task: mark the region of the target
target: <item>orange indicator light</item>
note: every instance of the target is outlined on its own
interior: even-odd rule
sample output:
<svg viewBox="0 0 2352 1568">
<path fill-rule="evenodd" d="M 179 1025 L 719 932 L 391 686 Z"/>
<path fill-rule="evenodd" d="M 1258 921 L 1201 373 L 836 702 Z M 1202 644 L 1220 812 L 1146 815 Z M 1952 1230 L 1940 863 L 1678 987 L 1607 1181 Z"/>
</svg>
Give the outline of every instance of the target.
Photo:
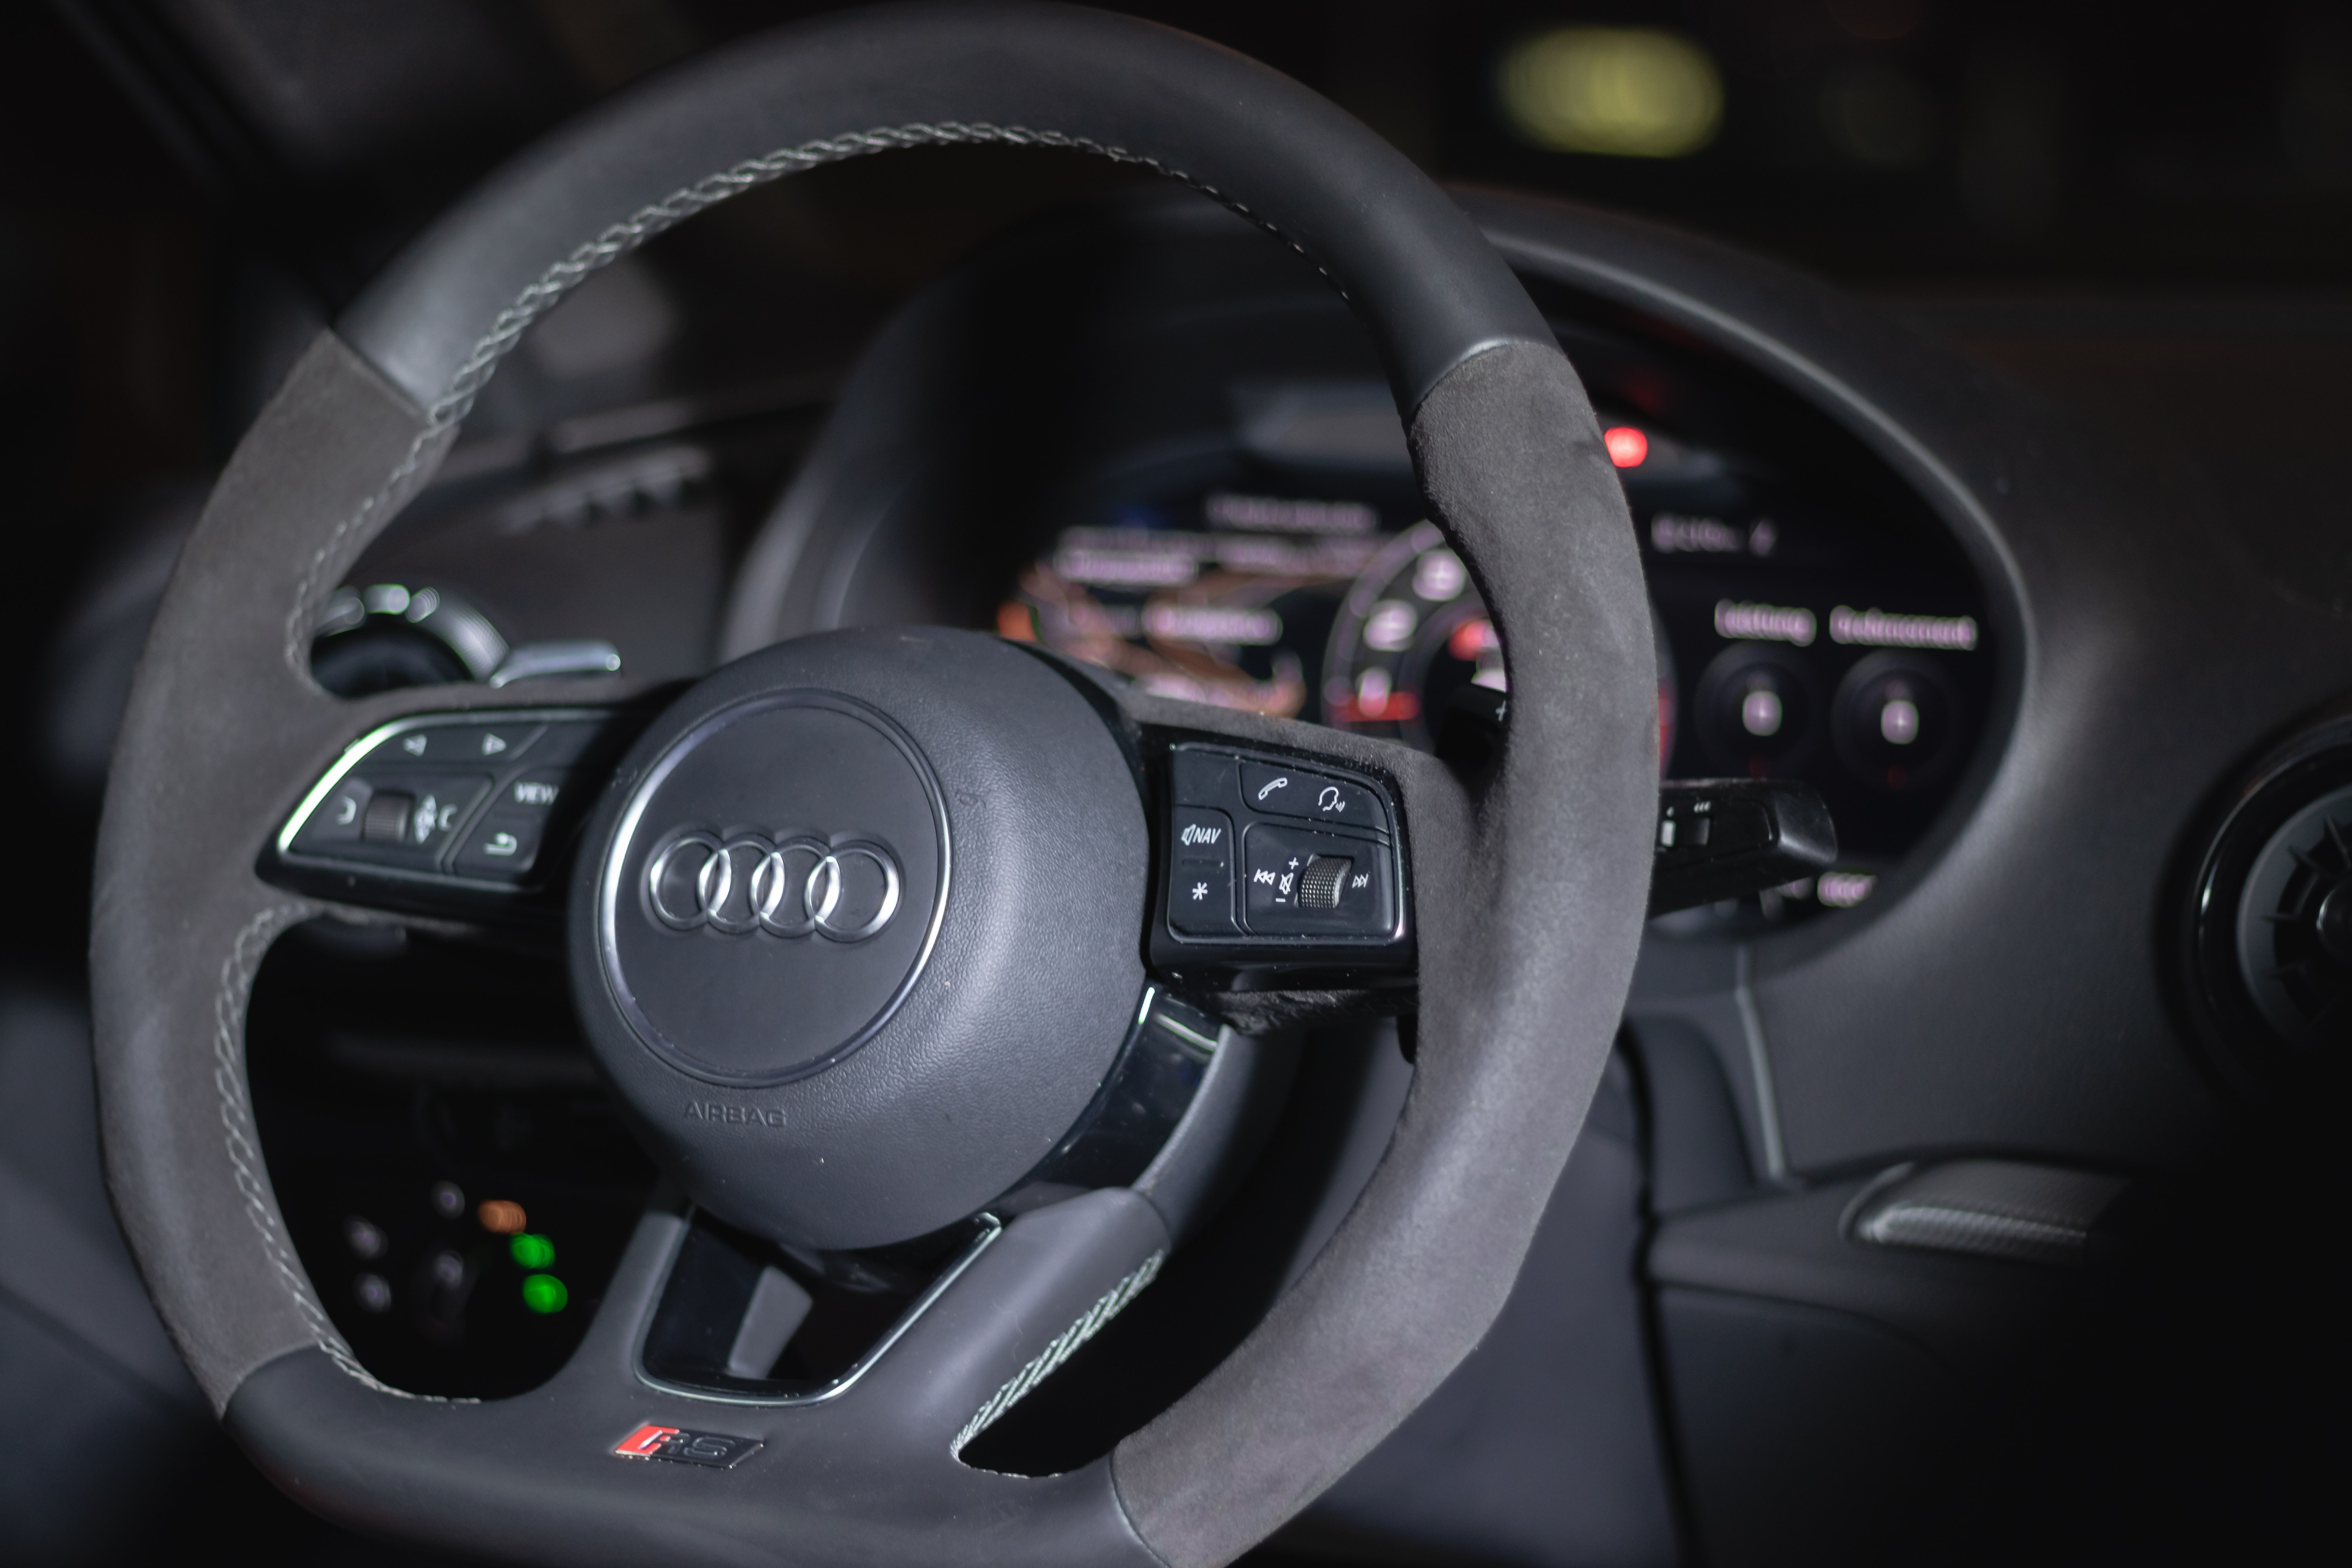
<svg viewBox="0 0 2352 1568">
<path fill-rule="evenodd" d="M 477 1215 L 478 1222 L 486 1230 L 497 1235 L 514 1235 L 523 1231 L 527 1224 L 526 1211 L 520 1204 L 506 1200 L 488 1200 L 478 1205 Z"/>
</svg>

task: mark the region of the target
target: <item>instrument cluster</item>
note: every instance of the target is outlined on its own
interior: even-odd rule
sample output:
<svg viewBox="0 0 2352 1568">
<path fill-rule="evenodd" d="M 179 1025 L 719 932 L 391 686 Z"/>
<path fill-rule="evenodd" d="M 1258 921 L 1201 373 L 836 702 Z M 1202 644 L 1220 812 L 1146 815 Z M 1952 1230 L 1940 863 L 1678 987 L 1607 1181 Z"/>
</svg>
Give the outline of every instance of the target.
<svg viewBox="0 0 2352 1568">
<path fill-rule="evenodd" d="M 1602 423 L 1645 559 L 1656 636 L 1662 777 L 1801 778 L 1818 786 L 1831 808 L 1843 850 L 1837 868 L 1746 906 L 1671 917 L 1695 928 L 1785 918 L 1862 902 L 1881 871 L 1925 833 L 1982 731 L 1994 691 L 1982 592 L 1946 536 L 1748 454 L 1701 440 L 1659 418 L 1603 407 Z M 1223 461 L 1127 470 L 1126 481 L 1083 499 L 999 607 L 998 630 L 1125 674 L 1160 693 L 1433 745 L 1448 706 L 1465 687 L 1509 688 L 1508 655 L 1464 564 L 1432 521 L 1402 465 L 1301 473 L 1238 451 Z"/>
</svg>

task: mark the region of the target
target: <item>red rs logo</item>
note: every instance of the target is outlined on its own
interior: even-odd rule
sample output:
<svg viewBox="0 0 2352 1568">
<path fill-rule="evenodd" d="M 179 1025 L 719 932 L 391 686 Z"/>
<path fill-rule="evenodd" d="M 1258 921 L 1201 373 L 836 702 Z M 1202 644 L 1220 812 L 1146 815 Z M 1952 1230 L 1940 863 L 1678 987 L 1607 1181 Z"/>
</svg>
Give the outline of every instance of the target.
<svg viewBox="0 0 2352 1568">
<path fill-rule="evenodd" d="M 679 1435 L 679 1429 L 653 1424 L 647 1424 L 640 1426 L 614 1446 L 613 1452 L 618 1456 L 635 1458 L 654 1458 L 658 1454 L 665 1441 Z"/>
<path fill-rule="evenodd" d="M 730 1470 L 764 1445 L 758 1439 L 712 1433 L 692 1431 L 648 1422 L 634 1430 L 614 1446 L 611 1452 L 624 1458 L 666 1461 Z"/>
</svg>

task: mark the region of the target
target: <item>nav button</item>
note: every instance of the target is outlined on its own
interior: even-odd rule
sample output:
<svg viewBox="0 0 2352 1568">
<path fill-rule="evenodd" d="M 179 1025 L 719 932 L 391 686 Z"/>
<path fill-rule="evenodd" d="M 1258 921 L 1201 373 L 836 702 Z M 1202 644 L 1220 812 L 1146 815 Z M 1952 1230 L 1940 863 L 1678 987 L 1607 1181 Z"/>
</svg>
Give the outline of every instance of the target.
<svg viewBox="0 0 2352 1568">
<path fill-rule="evenodd" d="M 1228 935 L 1236 932 L 1233 906 L 1234 857 L 1231 819 L 1222 812 L 1180 805 L 1171 815 L 1168 924 L 1178 933 L 1199 936 Z"/>
</svg>

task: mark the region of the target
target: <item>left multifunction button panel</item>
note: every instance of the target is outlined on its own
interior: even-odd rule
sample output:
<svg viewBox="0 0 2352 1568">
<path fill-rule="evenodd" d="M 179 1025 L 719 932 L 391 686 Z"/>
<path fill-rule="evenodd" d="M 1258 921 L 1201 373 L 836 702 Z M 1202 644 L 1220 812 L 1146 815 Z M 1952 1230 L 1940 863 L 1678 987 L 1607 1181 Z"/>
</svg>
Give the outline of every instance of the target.
<svg viewBox="0 0 2352 1568">
<path fill-rule="evenodd" d="M 1410 962 L 1405 865 L 1392 805 L 1381 783 L 1316 760 L 1308 763 L 1208 744 L 1179 743 L 1165 753 L 1166 805 L 1160 858 L 1164 872 L 1161 914 L 1154 942 L 1155 960 L 1175 969 L 1393 968 Z"/>
<path fill-rule="evenodd" d="M 614 761 L 639 726 L 627 712 L 611 710 L 563 709 L 421 715 L 383 726 L 352 744 L 308 793 L 265 851 L 259 871 L 273 883 L 334 898 L 394 906 L 446 907 L 455 897 L 510 904 L 547 885 Z"/>
</svg>

